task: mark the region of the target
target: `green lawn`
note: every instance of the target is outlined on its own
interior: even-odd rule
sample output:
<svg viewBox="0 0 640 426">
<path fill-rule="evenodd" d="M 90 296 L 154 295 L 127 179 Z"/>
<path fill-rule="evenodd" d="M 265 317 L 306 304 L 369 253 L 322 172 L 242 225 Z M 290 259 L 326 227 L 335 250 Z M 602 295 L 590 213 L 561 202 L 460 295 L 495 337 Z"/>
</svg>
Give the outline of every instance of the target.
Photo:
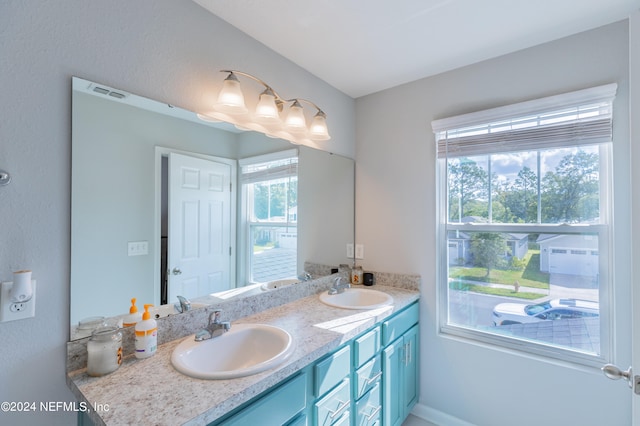
<svg viewBox="0 0 640 426">
<path fill-rule="evenodd" d="M 514 297 L 523 299 L 532 300 L 540 298 L 542 295 L 538 293 L 524 292 L 523 291 L 515 292 L 515 290 L 500 288 L 495 288 L 486 286 L 469 284 L 467 283 L 461 283 L 458 281 L 454 281 L 449 284 L 451 289 L 492 295 L 501 296 Z"/>
<path fill-rule="evenodd" d="M 524 270 L 516 270 L 494 269 L 491 272 L 489 277 L 486 276 L 487 272 L 487 268 L 475 267 L 450 267 L 449 272 L 450 278 L 471 281 L 487 282 L 498 284 L 514 285 L 516 280 L 521 287 L 529 287 L 543 289 L 549 289 L 549 273 L 544 273 L 539 271 L 540 259 L 540 254 L 539 250 L 529 250 L 524 259 L 526 266 Z"/>
</svg>

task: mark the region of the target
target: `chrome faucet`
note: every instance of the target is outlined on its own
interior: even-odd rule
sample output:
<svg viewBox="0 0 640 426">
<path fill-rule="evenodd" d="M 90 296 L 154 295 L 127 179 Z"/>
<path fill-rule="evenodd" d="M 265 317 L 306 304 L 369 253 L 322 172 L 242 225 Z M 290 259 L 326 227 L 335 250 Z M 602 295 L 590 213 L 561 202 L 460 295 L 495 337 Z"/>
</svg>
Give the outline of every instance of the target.
<svg viewBox="0 0 640 426">
<path fill-rule="evenodd" d="M 333 295 L 337 294 L 342 293 L 347 289 L 351 287 L 350 283 L 345 281 L 344 281 L 343 277 L 336 277 L 331 287 L 328 291 L 328 295 Z"/>
<path fill-rule="evenodd" d="M 209 317 L 209 322 L 207 326 L 203 329 L 196 333 L 195 337 L 195 341 L 202 341 L 210 339 L 216 337 L 220 336 L 226 332 L 231 328 L 230 322 L 226 321 L 224 322 L 220 321 L 221 310 L 214 310 Z"/>
<path fill-rule="evenodd" d="M 191 304 L 189 300 L 182 296 L 179 295 L 177 296 L 178 300 L 174 305 L 175 310 L 179 313 L 183 313 L 188 311 L 191 310 Z"/>
<path fill-rule="evenodd" d="M 308 281 L 312 280 L 312 278 L 311 274 L 305 271 L 303 271 L 303 273 L 297 277 L 299 280 L 304 281 Z"/>
</svg>

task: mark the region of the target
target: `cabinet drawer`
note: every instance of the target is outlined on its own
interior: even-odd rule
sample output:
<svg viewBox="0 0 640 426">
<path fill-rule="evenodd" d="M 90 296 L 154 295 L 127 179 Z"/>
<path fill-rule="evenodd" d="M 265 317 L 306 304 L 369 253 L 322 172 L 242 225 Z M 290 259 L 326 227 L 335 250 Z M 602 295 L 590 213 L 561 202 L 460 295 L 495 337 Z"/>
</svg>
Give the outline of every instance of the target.
<svg viewBox="0 0 640 426">
<path fill-rule="evenodd" d="M 306 407 L 306 398 L 307 390 L 306 379 L 307 375 L 303 373 L 272 391 L 222 423 L 224 426 L 249 426 L 263 424 L 281 425 L 287 422 Z"/>
<path fill-rule="evenodd" d="M 319 426 L 327 426 L 332 425 L 342 419 L 342 417 L 347 413 L 347 418 L 351 406 L 350 395 L 350 382 L 348 378 L 343 380 L 340 384 L 323 398 L 315 403 L 314 409 L 315 413 L 316 423 Z"/>
<path fill-rule="evenodd" d="M 324 360 L 317 363 L 314 367 L 314 392 L 316 397 L 319 397 L 331 389 L 350 373 L 351 364 L 350 355 L 350 346 L 345 346 Z"/>
<path fill-rule="evenodd" d="M 381 398 L 380 381 L 378 381 L 372 389 L 362 398 L 356 403 L 356 426 L 372 426 L 380 423 L 382 411 Z"/>
<path fill-rule="evenodd" d="M 355 398 L 358 399 L 374 387 L 379 380 L 382 374 L 382 367 L 381 356 L 378 355 L 358 369 L 356 370 L 355 379 Z"/>
<path fill-rule="evenodd" d="M 382 345 L 385 346 L 392 342 L 403 334 L 415 324 L 419 321 L 419 310 L 418 303 L 414 303 L 409 307 L 396 315 L 382 324 Z"/>
<path fill-rule="evenodd" d="M 380 327 L 376 327 L 358 338 L 354 342 L 354 364 L 357 368 L 374 356 L 380 349 L 381 336 Z"/>
</svg>

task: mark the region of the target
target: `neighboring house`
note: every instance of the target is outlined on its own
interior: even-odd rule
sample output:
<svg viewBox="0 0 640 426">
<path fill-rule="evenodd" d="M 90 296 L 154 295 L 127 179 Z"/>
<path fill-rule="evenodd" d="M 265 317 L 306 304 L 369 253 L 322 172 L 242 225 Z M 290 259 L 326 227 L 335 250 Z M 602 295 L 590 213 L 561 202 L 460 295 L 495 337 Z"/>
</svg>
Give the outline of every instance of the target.
<svg viewBox="0 0 640 426">
<path fill-rule="evenodd" d="M 536 242 L 540 245 L 540 271 L 545 272 L 581 276 L 596 277 L 598 273 L 599 255 L 597 238 L 589 235 L 570 235 L 548 234 L 540 234 Z"/>
<path fill-rule="evenodd" d="M 463 265 L 472 263 L 473 259 L 471 251 L 471 234 L 463 231 L 449 231 L 448 242 L 449 265 Z M 520 259 L 524 258 L 528 251 L 528 234 L 522 233 L 503 233 L 508 248 L 504 255 L 505 260 L 509 260 L 513 257 Z M 464 223 L 480 221 L 473 217 L 465 217 L 463 220 Z"/>
<path fill-rule="evenodd" d="M 470 248 L 470 235 L 461 231 L 449 231 L 448 244 L 449 265 L 464 265 L 471 262 L 472 258 Z"/>
<path fill-rule="evenodd" d="M 529 234 L 523 233 L 510 233 L 504 234 L 508 240 L 506 242 L 509 248 L 510 253 L 506 256 L 511 257 L 516 257 L 519 259 L 523 259 L 528 251 L 528 240 Z"/>
</svg>

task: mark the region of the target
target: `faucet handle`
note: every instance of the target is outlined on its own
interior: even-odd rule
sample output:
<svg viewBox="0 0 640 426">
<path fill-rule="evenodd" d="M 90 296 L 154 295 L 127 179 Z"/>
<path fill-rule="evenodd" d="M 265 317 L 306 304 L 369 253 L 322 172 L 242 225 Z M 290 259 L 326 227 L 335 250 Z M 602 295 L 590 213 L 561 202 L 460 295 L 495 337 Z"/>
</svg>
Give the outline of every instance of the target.
<svg viewBox="0 0 640 426">
<path fill-rule="evenodd" d="M 190 310 L 191 308 L 191 304 L 189 300 L 184 297 L 180 295 L 177 296 L 178 301 L 174 305 L 175 309 L 180 313 L 183 313 Z"/>
<path fill-rule="evenodd" d="M 216 324 L 220 323 L 220 318 L 221 310 L 217 309 L 213 311 L 212 311 L 209 317 L 209 324 Z"/>
</svg>

